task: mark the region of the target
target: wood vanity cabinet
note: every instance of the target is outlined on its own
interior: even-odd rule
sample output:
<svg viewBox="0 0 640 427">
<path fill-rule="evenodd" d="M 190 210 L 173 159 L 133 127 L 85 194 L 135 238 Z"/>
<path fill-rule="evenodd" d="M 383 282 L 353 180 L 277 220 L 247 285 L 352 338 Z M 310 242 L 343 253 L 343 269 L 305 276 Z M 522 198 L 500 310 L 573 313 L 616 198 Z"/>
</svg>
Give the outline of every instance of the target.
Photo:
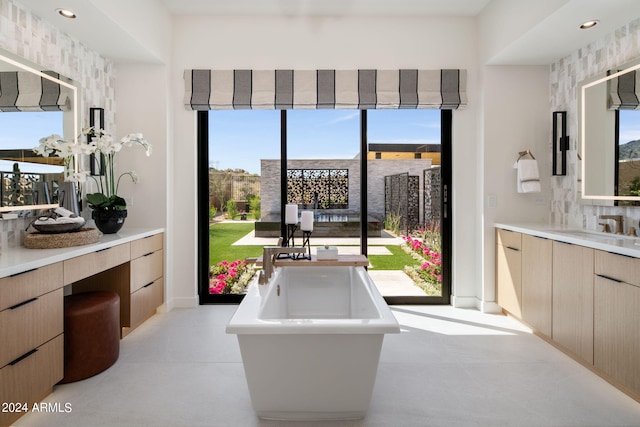
<svg viewBox="0 0 640 427">
<path fill-rule="evenodd" d="M 552 240 L 525 234 L 522 234 L 522 241 L 522 320 L 543 335 L 551 338 L 552 328 L 552 286 L 553 244 Z"/>
<path fill-rule="evenodd" d="M 0 404 L 9 405 L 0 410 L 0 426 L 6 426 L 14 422 L 36 403 L 49 394 L 64 375 L 64 294 L 101 290 L 116 291 L 120 297 L 121 326 L 123 335 L 149 318 L 163 302 L 164 294 L 163 273 L 164 269 L 163 232 L 147 236 L 114 241 L 112 246 L 75 256 L 59 255 L 63 260 L 49 264 L 45 262 L 39 268 L 0 278 Z"/>
<path fill-rule="evenodd" d="M 54 385 L 63 378 L 63 263 L 59 262 L 0 279 L 0 401 L 3 405 L 26 404 L 30 411 L 33 404 L 51 392 Z M 0 426 L 9 425 L 25 413 L 8 407 L 0 412 Z"/>
<path fill-rule="evenodd" d="M 110 290 L 118 293 L 120 297 L 121 323 L 123 337 L 140 324 L 153 315 L 164 300 L 164 284 L 163 280 L 164 262 L 163 240 L 165 235 L 161 233 L 131 241 L 125 245 L 120 245 L 109 248 L 110 252 L 105 251 L 111 261 L 103 261 L 97 273 L 73 283 L 73 292 L 82 292 L 100 290 Z M 75 258 L 64 263 L 75 262 Z M 93 253 L 84 256 L 93 256 Z M 105 269 L 106 265 L 112 268 Z"/>
<path fill-rule="evenodd" d="M 496 273 L 497 303 L 507 312 L 519 318 L 522 316 L 521 306 L 522 302 L 522 234 L 517 232 L 501 229 L 496 229 Z"/>
<path fill-rule="evenodd" d="M 594 303 L 594 249 L 562 242 L 553 241 L 553 288 L 552 299 L 553 303 L 552 318 L 552 331 L 551 336 L 553 341 L 590 364 L 593 364 L 593 331 L 594 319 L 593 315 Z"/>
<path fill-rule="evenodd" d="M 131 242 L 130 285 L 130 326 L 135 327 L 154 314 L 157 308 L 162 304 L 164 291 L 163 280 L 163 266 L 164 262 L 163 241 L 163 234 L 158 234 Z"/>
<path fill-rule="evenodd" d="M 594 366 L 640 398 L 640 259 L 596 250 L 595 255 L 595 266 L 594 349 Z"/>
</svg>

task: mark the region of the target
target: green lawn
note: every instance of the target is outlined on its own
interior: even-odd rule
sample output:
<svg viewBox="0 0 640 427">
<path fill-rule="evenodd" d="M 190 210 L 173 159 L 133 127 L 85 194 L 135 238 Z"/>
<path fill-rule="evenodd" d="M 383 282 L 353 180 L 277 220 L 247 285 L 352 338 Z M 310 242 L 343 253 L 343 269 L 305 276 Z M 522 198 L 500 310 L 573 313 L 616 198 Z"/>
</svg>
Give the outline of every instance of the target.
<svg viewBox="0 0 640 427">
<path fill-rule="evenodd" d="M 210 251 L 210 265 L 214 265 L 224 260 L 231 261 L 239 259 L 244 259 L 248 257 L 259 257 L 262 253 L 262 246 L 232 246 L 232 244 L 252 231 L 254 225 L 252 221 L 245 223 L 217 223 L 210 226 L 210 239 L 209 243 Z M 387 245 L 386 247 L 393 255 L 368 255 L 372 265 L 371 269 L 380 270 L 402 270 L 405 265 L 416 265 L 417 263 L 413 258 L 402 250 L 399 246 L 393 245 Z"/>
<path fill-rule="evenodd" d="M 218 223 L 211 226 L 209 231 L 210 235 L 209 247 L 210 249 L 210 265 L 214 265 L 224 260 L 232 261 L 249 257 L 259 257 L 262 253 L 262 246 L 232 246 L 232 244 L 252 231 L 254 226 L 253 222 L 246 223 Z"/>
<path fill-rule="evenodd" d="M 407 265 L 413 266 L 418 264 L 410 255 L 405 252 L 397 245 L 387 245 L 386 247 L 393 255 L 368 255 L 371 265 L 370 270 L 402 270 Z"/>
</svg>

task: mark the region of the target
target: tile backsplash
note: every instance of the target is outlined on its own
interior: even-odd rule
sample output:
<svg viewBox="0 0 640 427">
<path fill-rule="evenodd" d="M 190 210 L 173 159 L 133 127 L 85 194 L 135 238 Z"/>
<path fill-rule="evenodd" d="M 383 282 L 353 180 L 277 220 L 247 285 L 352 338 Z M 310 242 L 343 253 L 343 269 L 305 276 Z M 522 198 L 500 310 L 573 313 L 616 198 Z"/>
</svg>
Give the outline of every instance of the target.
<svg viewBox="0 0 640 427">
<path fill-rule="evenodd" d="M 577 202 L 577 193 L 578 161 L 577 156 L 578 114 L 578 85 L 583 80 L 640 57 L 640 18 L 636 20 L 558 61 L 550 65 L 550 87 L 551 111 L 567 111 L 567 129 L 571 144 L 567 159 L 567 176 L 552 178 L 551 218 L 553 223 L 593 229 L 597 229 L 598 224 L 597 217 L 603 214 L 617 214 L 625 216 L 625 231 L 629 224 L 639 229 L 640 207 L 585 206 Z"/>
<path fill-rule="evenodd" d="M 88 111 L 90 107 L 100 107 L 105 109 L 105 128 L 115 134 L 115 98 L 114 91 L 115 75 L 113 63 L 87 47 L 79 40 L 61 31 L 53 25 L 28 11 L 18 0 L 0 0 L 0 48 L 59 73 L 79 83 L 81 89 L 79 107 L 82 128 L 88 126 Z M 31 220 L 26 218 L 0 220 L 0 248 L 12 247 L 21 245 L 24 238 L 25 230 Z"/>
</svg>

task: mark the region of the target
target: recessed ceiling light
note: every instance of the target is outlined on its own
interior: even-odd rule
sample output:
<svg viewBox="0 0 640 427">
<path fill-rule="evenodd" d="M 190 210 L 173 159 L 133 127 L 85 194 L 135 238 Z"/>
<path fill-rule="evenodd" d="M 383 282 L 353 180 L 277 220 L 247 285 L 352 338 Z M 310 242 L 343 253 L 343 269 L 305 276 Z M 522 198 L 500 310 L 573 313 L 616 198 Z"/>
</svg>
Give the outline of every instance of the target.
<svg viewBox="0 0 640 427">
<path fill-rule="evenodd" d="M 590 20 L 581 24 L 579 28 L 582 29 L 589 29 L 595 27 L 599 22 L 599 20 Z"/>
<path fill-rule="evenodd" d="M 75 13 L 69 10 L 68 10 L 60 8 L 56 9 L 56 11 L 58 14 L 66 18 L 73 19 L 74 19 L 77 17 Z"/>
</svg>

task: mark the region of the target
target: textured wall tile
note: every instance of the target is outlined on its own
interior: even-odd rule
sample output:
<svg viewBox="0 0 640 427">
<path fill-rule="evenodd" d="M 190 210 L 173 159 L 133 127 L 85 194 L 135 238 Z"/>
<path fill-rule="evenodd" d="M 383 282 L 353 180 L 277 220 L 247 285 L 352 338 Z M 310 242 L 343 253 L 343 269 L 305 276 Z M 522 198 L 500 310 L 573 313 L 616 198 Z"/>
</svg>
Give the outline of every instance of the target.
<svg viewBox="0 0 640 427">
<path fill-rule="evenodd" d="M 579 165 L 576 154 L 577 150 L 578 108 L 577 102 L 578 86 L 581 81 L 640 57 L 640 19 L 636 19 L 625 26 L 560 60 L 550 65 L 550 86 L 552 111 L 567 111 L 568 121 L 568 131 L 571 143 L 571 151 L 567 155 L 568 175 L 565 179 L 551 179 L 552 191 L 551 216 L 553 223 L 598 229 L 597 216 L 605 214 L 623 214 L 626 218 L 626 225 L 634 225 L 637 229 L 640 218 L 640 207 L 631 207 L 623 208 L 600 206 L 583 206 L 577 202 Z"/>
<path fill-rule="evenodd" d="M 80 93 L 79 106 L 83 120 L 81 127 L 88 127 L 88 108 L 93 107 L 105 107 L 105 128 L 115 135 L 115 104 L 114 89 L 115 77 L 112 62 L 93 51 L 76 39 L 64 33 L 48 22 L 43 20 L 26 10 L 19 1 L 12 0 L 0 0 L 0 48 L 59 73 L 79 83 L 81 87 Z M 0 233 L 0 242 L 3 247 L 17 245 L 21 245 L 28 220 L 3 220 L 7 224 Z"/>
</svg>

